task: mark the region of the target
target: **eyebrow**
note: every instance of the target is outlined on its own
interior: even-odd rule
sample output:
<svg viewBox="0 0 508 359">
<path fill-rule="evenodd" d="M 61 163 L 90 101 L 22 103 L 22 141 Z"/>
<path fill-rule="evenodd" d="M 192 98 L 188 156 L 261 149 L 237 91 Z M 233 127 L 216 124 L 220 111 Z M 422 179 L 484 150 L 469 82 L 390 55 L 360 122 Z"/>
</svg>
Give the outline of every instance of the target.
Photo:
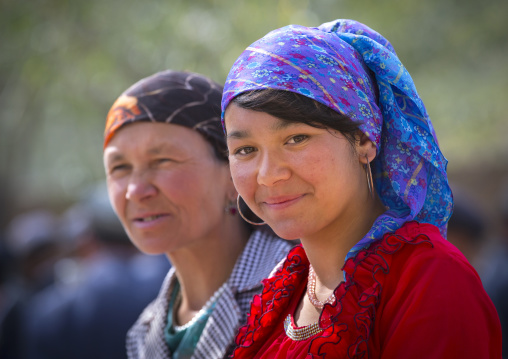
<svg viewBox="0 0 508 359">
<path fill-rule="evenodd" d="M 229 133 L 228 133 L 226 137 L 229 139 L 229 138 L 236 139 L 241 139 L 246 138 L 250 136 L 250 131 L 240 130 L 238 131 L 233 131 Z"/>
<path fill-rule="evenodd" d="M 281 120 L 279 119 L 274 125 L 270 127 L 271 130 L 276 131 L 282 130 L 292 126 L 295 126 L 301 123 L 297 122 L 293 122 L 285 120 Z"/>
<path fill-rule="evenodd" d="M 124 156 L 120 153 L 115 153 L 112 155 L 106 155 L 106 159 L 107 163 L 112 163 L 123 160 L 124 158 Z"/>
<path fill-rule="evenodd" d="M 176 150 L 177 148 L 178 147 L 168 143 L 163 143 L 161 144 L 151 148 L 146 152 L 149 154 L 153 155 L 157 155 L 161 153 L 165 150 Z M 111 154 L 106 156 L 108 163 L 113 163 L 117 161 L 121 161 L 124 159 L 124 155 L 121 153 L 116 152 L 118 153 Z"/>
<path fill-rule="evenodd" d="M 153 147 L 151 147 L 148 151 L 149 154 L 159 154 L 165 150 L 172 150 L 176 148 L 176 146 L 174 146 L 169 143 L 161 143 L 160 145 Z"/>
</svg>

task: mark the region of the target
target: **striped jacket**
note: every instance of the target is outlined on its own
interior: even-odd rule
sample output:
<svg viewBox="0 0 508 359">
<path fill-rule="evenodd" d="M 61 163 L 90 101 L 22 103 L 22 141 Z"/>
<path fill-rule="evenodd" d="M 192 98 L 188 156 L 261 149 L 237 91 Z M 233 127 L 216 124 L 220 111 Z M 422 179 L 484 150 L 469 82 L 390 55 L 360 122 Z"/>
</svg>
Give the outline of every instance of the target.
<svg viewBox="0 0 508 359">
<path fill-rule="evenodd" d="M 253 231 L 246 246 L 236 263 L 224 292 L 219 298 L 214 310 L 209 318 L 197 345 L 192 358 L 204 358 L 209 359 L 226 357 L 232 349 L 238 327 L 245 322 L 253 295 L 260 292 L 262 288 L 261 280 L 269 275 L 272 270 L 287 254 L 293 243 L 279 239 L 270 234 L 260 231 Z M 171 268 L 164 281 L 161 289 L 156 299 L 147 307 L 127 334 L 127 354 L 130 359 L 163 359 L 172 358 L 164 337 L 164 330 L 167 321 L 169 300 L 176 280 L 175 269 Z"/>
</svg>

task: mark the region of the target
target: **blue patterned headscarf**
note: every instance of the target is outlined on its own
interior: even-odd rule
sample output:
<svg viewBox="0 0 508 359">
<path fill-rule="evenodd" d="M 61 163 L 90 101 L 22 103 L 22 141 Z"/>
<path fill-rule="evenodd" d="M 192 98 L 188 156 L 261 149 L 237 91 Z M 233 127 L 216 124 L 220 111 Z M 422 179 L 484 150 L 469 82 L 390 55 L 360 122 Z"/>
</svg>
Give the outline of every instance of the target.
<svg viewBox="0 0 508 359">
<path fill-rule="evenodd" d="M 222 101 L 222 120 L 226 107 L 235 96 L 251 90 L 272 89 L 292 91 L 313 99 L 360 123 L 360 128 L 376 145 L 377 155 L 372 164 L 375 187 L 388 211 L 378 217 L 368 234 L 353 247 L 348 256 L 352 255 L 386 233 L 394 231 L 411 219 L 436 225 L 445 237 L 447 223 L 452 211 L 453 201 L 446 173 L 447 161 L 440 150 L 432 124 L 422 101 L 418 95 L 411 77 L 398 58 L 391 44 L 377 32 L 358 22 L 351 20 L 335 20 L 315 28 L 293 25 L 274 30 L 247 48 L 234 63 L 225 84 Z"/>
</svg>

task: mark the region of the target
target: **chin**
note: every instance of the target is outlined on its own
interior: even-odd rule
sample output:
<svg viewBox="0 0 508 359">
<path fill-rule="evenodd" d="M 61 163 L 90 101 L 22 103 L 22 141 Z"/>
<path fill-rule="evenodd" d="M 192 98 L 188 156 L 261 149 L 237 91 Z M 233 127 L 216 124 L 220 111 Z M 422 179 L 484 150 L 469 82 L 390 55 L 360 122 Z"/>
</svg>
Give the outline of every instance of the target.
<svg viewBox="0 0 508 359">
<path fill-rule="evenodd" d="M 129 236 L 132 242 L 137 249 L 145 254 L 150 255 L 157 255 L 166 253 L 165 243 L 161 242 L 162 241 L 158 239 L 144 238 L 136 238 Z"/>
<path fill-rule="evenodd" d="M 268 224 L 275 233 L 281 238 L 287 240 L 296 240 L 301 238 L 303 233 L 302 229 L 293 223 L 278 223 L 273 225 L 269 223 Z"/>
<path fill-rule="evenodd" d="M 150 255 L 156 255 L 163 254 L 166 252 L 158 246 L 151 246 L 144 243 L 140 244 L 138 243 L 134 243 L 134 244 L 138 250 L 145 254 Z"/>
</svg>

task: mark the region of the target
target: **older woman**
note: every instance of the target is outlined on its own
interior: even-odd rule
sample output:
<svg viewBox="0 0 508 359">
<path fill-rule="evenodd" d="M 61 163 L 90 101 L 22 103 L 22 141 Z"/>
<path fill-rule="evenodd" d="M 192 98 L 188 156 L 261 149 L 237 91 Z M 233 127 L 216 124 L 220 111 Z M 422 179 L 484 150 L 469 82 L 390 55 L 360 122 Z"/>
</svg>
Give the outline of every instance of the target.
<svg viewBox="0 0 508 359">
<path fill-rule="evenodd" d="M 129 358 L 220 358 L 225 355 L 239 325 L 243 320 L 252 296 L 261 289 L 261 281 L 290 248 L 290 244 L 273 236 L 270 231 L 253 230 L 237 214 L 236 203 L 237 193 L 231 180 L 220 118 L 221 86 L 201 75 L 174 71 L 164 71 L 139 81 L 123 93 L 112 106 L 107 118 L 104 146 L 104 162 L 110 199 L 116 212 L 133 243 L 142 251 L 149 254 L 165 253 L 173 265 L 163 284 L 159 295 L 141 315 L 128 334 L 127 349 Z"/>
<path fill-rule="evenodd" d="M 411 78 L 397 57 L 391 44 L 378 33 L 356 21 L 338 20 L 313 28 L 292 25 L 273 31 L 247 48 L 233 65 L 225 85 L 222 106 L 233 180 L 238 191 L 250 208 L 284 239 L 300 238 L 302 245 L 294 248 L 274 275 L 265 281 L 262 294 L 255 297 L 247 323 L 239 332 L 234 358 L 501 358 L 501 338 L 499 320 L 476 272 L 460 252 L 443 238 L 453 203 L 446 173 L 446 160 L 440 151 L 432 125 Z"/>
</svg>

